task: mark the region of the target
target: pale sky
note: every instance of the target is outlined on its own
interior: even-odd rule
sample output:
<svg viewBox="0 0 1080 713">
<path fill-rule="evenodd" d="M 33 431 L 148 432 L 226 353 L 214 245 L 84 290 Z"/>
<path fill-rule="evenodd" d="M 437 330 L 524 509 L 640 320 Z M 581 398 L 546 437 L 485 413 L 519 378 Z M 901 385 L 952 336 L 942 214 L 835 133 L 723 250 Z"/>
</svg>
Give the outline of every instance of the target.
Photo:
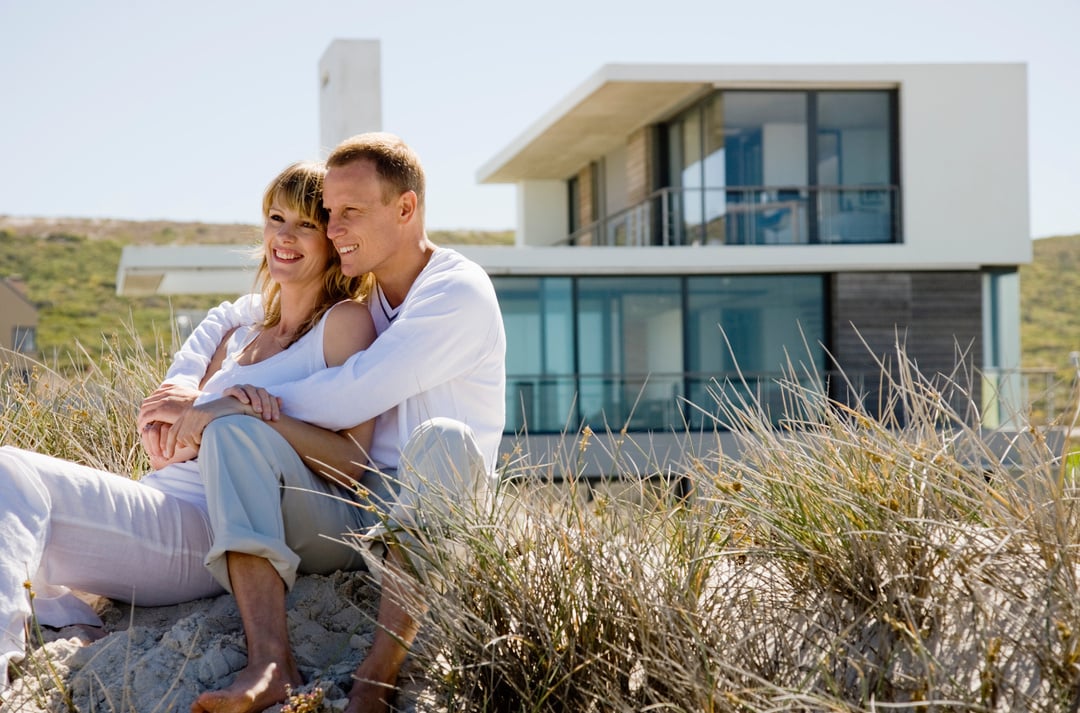
<svg viewBox="0 0 1080 713">
<path fill-rule="evenodd" d="M 774 0 L 767 2 L 716 0 L 547 0 L 531 3 L 484 0 L 370 2 L 359 0 L 187 0 L 175 4 L 145 0 L 0 0 L 0 214 L 258 223 L 261 190 L 275 173 L 293 160 L 319 157 L 317 63 L 332 39 L 377 39 L 381 41 L 383 129 L 399 134 L 419 152 L 429 176 L 427 223 L 432 228 L 511 229 L 516 214 L 513 186 L 478 186 L 475 171 L 605 63 L 749 63 L 1024 62 L 1028 69 L 1031 236 L 1080 234 L 1080 0 Z"/>
</svg>

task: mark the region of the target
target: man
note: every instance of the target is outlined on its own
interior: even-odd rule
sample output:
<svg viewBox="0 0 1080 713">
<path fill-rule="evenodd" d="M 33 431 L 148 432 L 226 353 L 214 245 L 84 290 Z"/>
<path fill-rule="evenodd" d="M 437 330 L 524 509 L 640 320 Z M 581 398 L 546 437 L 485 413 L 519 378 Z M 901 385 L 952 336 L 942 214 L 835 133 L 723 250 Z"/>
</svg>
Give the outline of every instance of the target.
<svg viewBox="0 0 1080 713">
<path fill-rule="evenodd" d="M 417 600 L 400 573 L 404 555 L 388 531 L 402 533 L 406 542 L 433 487 L 456 499 L 482 498 L 493 473 L 505 418 L 505 335 L 493 286 L 481 268 L 454 251 L 434 246 L 424 229 L 424 174 L 417 155 L 395 135 L 376 133 L 351 137 L 330 153 L 324 187 L 324 206 L 329 213 L 328 234 L 339 254 L 345 275 L 373 274 L 379 287 L 369 306 L 379 335 L 373 344 L 341 366 L 291 384 L 262 384 L 225 392 L 268 422 L 276 418 L 279 403 L 283 414 L 327 429 L 342 430 L 376 417 L 370 460 L 377 471 L 361 483 L 383 510 L 364 540 L 385 543 L 388 577 L 383 577 L 377 629 L 371 650 L 355 672 L 347 712 L 385 710 L 418 623 L 404 603 Z M 289 512 L 279 506 L 267 525 L 263 504 L 247 504 L 268 490 L 286 492 L 291 481 L 289 458 L 275 449 L 271 425 L 251 416 L 213 417 L 236 409 L 186 409 L 177 420 L 165 414 L 183 400 L 181 388 L 165 387 L 145 405 L 139 420 L 176 420 L 171 436 L 202 444 L 199 457 L 214 520 L 215 543 L 206 561 L 211 571 L 236 597 L 248 642 L 248 665 L 227 689 L 202 694 L 191 708 L 196 713 L 260 711 L 285 699 L 285 686 L 301 684 L 288 641 L 284 595 L 302 564 L 289 548 Z M 216 343 L 231 325 L 225 312 L 209 322 L 206 342 Z M 393 475 L 397 492 L 387 489 L 380 473 Z"/>
</svg>

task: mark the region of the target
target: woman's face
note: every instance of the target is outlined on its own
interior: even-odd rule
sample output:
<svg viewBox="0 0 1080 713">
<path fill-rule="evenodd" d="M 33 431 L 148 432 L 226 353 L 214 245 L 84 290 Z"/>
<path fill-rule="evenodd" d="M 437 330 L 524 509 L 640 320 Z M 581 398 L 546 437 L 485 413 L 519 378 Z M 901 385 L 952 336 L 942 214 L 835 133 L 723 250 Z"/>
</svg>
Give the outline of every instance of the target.
<svg viewBox="0 0 1080 713">
<path fill-rule="evenodd" d="M 331 255 L 331 245 L 324 230 L 292 208 L 287 207 L 280 197 L 275 197 L 266 216 L 263 230 L 265 254 L 271 277 L 281 285 L 290 284 L 302 286 L 312 283 L 321 284 Z"/>
</svg>

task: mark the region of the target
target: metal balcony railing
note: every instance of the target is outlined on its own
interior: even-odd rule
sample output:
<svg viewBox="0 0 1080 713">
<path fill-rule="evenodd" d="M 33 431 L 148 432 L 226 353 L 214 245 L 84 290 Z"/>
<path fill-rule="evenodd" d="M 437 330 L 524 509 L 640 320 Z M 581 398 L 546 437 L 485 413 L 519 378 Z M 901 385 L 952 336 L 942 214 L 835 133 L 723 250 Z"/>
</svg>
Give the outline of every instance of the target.
<svg viewBox="0 0 1080 713">
<path fill-rule="evenodd" d="M 778 372 L 713 373 L 683 373 L 554 375 L 550 374 L 507 374 L 507 432 L 552 433 L 573 432 L 585 424 L 596 430 L 670 431 L 719 425 L 717 401 L 762 409 L 775 422 L 797 417 L 797 401 L 782 384 L 791 378 Z M 954 414 L 985 428 L 1058 425 L 1074 394 L 1074 385 L 1058 378 L 1051 369 L 1030 368 L 1009 370 L 985 369 L 978 384 L 965 388 L 946 388 L 942 394 Z M 830 399 L 853 406 L 860 405 L 867 414 L 905 422 L 903 399 L 897 399 L 879 372 L 829 372 L 802 385 L 814 390 L 824 383 Z M 979 394 L 979 403 L 972 402 L 972 394 Z"/>
<path fill-rule="evenodd" d="M 641 202 L 583 227 L 568 236 L 564 244 L 578 246 L 633 246 L 809 244 L 813 243 L 844 244 L 900 242 L 899 186 L 862 185 L 857 186 L 773 186 L 705 188 L 661 188 Z"/>
</svg>

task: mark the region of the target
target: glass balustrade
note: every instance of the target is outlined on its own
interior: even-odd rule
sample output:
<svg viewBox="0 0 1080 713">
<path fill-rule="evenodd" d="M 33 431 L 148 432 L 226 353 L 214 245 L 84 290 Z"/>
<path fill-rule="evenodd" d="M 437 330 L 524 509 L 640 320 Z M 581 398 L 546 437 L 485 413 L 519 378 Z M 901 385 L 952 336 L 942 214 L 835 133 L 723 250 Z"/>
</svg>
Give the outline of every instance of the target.
<svg viewBox="0 0 1080 713">
<path fill-rule="evenodd" d="M 648 199 L 581 228 L 569 236 L 565 243 L 577 246 L 630 246 L 852 244 L 891 243 L 900 241 L 899 189 L 895 186 L 791 186 L 787 187 L 693 188 L 664 188 L 653 193 Z"/>
</svg>

